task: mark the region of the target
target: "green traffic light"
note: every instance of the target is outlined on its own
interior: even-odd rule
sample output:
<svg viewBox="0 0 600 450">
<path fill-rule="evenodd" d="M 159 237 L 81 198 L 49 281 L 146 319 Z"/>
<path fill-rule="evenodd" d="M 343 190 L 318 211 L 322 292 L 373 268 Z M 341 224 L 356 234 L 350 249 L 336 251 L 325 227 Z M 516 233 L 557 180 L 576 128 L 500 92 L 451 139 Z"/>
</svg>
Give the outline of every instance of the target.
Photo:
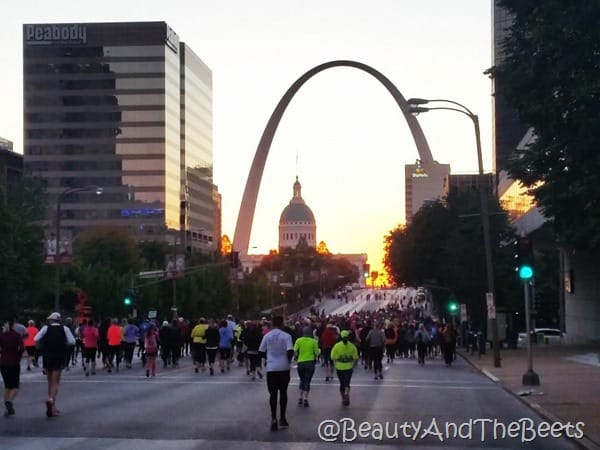
<svg viewBox="0 0 600 450">
<path fill-rule="evenodd" d="M 451 312 L 454 312 L 458 310 L 458 304 L 453 302 L 449 304 L 448 307 Z"/>
<path fill-rule="evenodd" d="M 524 265 L 519 268 L 519 277 L 523 280 L 527 280 L 533 277 L 533 271 L 532 267 L 527 265 Z"/>
<path fill-rule="evenodd" d="M 124 297 L 124 305 L 129 306 L 132 304 L 132 301 L 130 297 L 126 297 L 125 299 Z"/>
</svg>

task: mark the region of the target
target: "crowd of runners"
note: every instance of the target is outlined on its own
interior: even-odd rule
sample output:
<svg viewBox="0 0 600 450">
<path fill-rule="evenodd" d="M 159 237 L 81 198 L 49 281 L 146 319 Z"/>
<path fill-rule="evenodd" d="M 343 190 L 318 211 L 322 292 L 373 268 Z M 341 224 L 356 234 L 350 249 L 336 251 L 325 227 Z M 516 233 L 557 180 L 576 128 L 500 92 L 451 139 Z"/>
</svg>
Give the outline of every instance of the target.
<svg viewBox="0 0 600 450">
<path fill-rule="evenodd" d="M 235 366 L 243 367 L 251 380 L 261 379 L 266 375 L 272 419 L 271 430 L 286 427 L 287 391 L 293 362 L 295 360 L 300 384 L 298 406 L 309 407 L 310 384 L 318 364 L 324 368 L 326 383 L 338 378 L 341 401 L 344 406 L 350 405 L 350 385 L 353 371 L 357 365 L 372 373 L 375 382 L 383 381 L 383 364 L 393 364 L 396 359 L 412 359 L 423 365 L 426 360 L 442 356 L 449 367 L 454 359 L 457 335 L 451 324 L 441 324 L 432 319 L 425 307 L 411 300 L 408 304 L 401 301 L 388 302 L 378 309 L 327 316 L 313 309 L 308 317 L 294 316 L 285 321 L 283 317 L 255 320 L 236 320 L 230 315 L 222 319 L 207 319 L 187 320 L 182 317 L 159 323 L 153 320 L 106 319 L 97 324 L 93 319 L 76 325 L 69 317 L 63 322 L 59 312 L 52 313 L 40 328 L 31 319 L 26 326 L 12 321 L 6 323 L 0 336 L 0 367 L 5 385 L 4 398 L 7 416 L 15 414 L 14 402 L 19 386 L 21 355 L 25 356 L 26 370 L 36 370 L 42 357 L 42 369 L 48 380 L 47 417 L 59 415 L 56 402 L 61 372 L 80 365 L 86 376 L 94 376 L 100 371 L 110 374 L 129 369 L 140 359 L 148 378 L 156 376 L 157 366 L 178 368 L 181 358 L 191 358 L 194 373 L 213 376 L 230 371 Z"/>
</svg>

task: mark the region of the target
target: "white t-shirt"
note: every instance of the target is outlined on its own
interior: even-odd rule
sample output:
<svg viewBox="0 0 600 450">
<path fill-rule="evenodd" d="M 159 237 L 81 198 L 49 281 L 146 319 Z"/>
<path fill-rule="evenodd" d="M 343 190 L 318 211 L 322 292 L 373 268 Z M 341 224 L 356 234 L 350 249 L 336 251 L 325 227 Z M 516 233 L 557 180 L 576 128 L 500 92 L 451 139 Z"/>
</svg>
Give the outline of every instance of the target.
<svg viewBox="0 0 600 450">
<path fill-rule="evenodd" d="M 288 350 L 293 350 L 292 338 L 288 333 L 278 328 L 275 328 L 263 336 L 259 349 L 259 352 L 266 352 L 267 358 L 267 364 L 266 368 L 267 372 L 276 371 L 283 371 L 290 370 L 290 363 L 287 354 Z"/>
</svg>

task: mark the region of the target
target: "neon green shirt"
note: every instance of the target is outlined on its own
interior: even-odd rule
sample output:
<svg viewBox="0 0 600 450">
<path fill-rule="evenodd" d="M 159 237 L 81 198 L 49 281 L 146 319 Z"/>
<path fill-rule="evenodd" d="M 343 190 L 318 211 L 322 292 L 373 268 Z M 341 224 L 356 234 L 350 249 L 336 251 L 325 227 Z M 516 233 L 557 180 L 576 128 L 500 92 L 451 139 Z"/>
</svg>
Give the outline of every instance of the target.
<svg viewBox="0 0 600 450">
<path fill-rule="evenodd" d="M 320 354 L 320 350 L 317 343 L 316 339 L 309 337 L 301 337 L 296 340 L 294 347 L 294 353 L 298 362 L 315 361 Z"/>
<path fill-rule="evenodd" d="M 348 341 L 347 343 L 341 342 L 336 343 L 332 349 L 330 357 L 334 361 L 335 369 L 340 370 L 349 370 L 353 368 L 355 363 L 359 358 L 357 349 L 355 345 Z"/>
</svg>

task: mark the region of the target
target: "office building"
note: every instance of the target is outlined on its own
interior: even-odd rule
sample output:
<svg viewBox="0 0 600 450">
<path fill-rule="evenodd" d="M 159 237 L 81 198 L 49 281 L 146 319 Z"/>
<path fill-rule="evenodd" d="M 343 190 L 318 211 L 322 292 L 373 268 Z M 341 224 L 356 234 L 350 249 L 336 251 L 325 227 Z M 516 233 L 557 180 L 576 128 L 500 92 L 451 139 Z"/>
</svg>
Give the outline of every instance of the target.
<svg viewBox="0 0 600 450">
<path fill-rule="evenodd" d="M 210 69 L 179 39 L 178 35 L 164 22 L 122 23 L 28 24 L 23 26 L 24 92 L 24 153 L 26 170 L 45 180 L 50 199 L 46 224 L 54 223 L 55 202 L 61 197 L 61 225 L 76 232 L 89 227 L 108 226 L 127 227 L 139 240 L 164 238 L 172 242 L 194 246 L 193 242 L 218 242 L 220 199 L 212 182 L 212 77 Z M 103 194 L 98 197 L 93 190 L 85 187 L 102 186 Z"/>
<path fill-rule="evenodd" d="M 449 195 L 455 195 L 470 192 L 479 192 L 479 174 L 449 174 Z M 493 193 L 495 190 L 495 176 L 491 173 L 487 173 L 483 175 L 484 177 L 484 185 L 487 192 Z"/>
<path fill-rule="evenodd" d="M 411 222 L 413 217 L 422 206 L 428 202 L 443 198 L 448 195 L 448 181 L 450 173 L 450 164 L 441 164 L 435 161 L 429 164 L 418 160 L 415 164 L 405 165 L 405 221 L 408 226 Z"/>
</svg>

